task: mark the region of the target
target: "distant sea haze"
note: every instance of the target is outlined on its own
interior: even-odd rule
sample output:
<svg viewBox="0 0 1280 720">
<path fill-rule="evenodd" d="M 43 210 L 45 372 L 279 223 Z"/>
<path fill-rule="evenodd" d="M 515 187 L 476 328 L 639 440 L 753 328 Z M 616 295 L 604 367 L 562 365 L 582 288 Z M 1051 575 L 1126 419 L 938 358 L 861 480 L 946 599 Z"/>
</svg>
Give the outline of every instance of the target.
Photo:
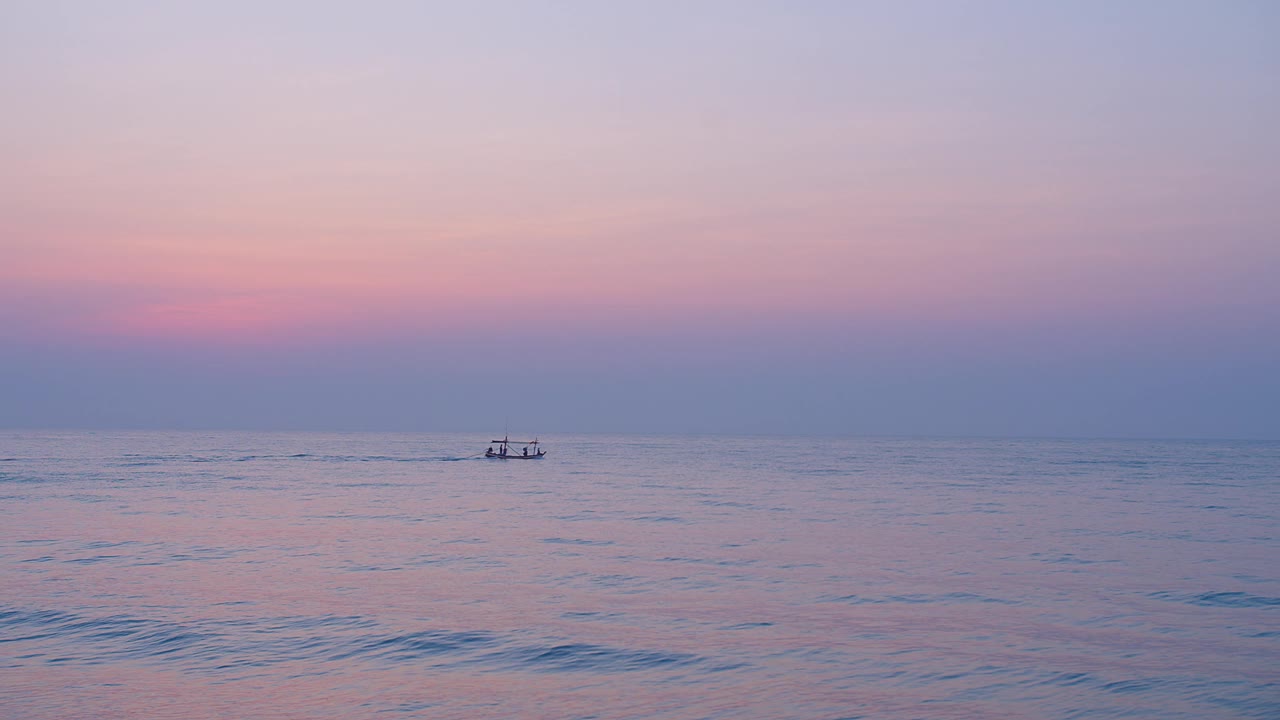
<svg viewBox="0 0 1280 720">
<path fill-rule="evenodd" d="M 489 435 L 182 432 L 1 432 L 0 445 L 0 715 L 17 720 L 88 718 L 660 718 L 669 720 L 815 718 L 1280 718 L 1280 444 L 1267 442 L 697 437 L 622 435 L 543 436 L 547 457 L 534 463 L 486 460 Z"/>
</svg>

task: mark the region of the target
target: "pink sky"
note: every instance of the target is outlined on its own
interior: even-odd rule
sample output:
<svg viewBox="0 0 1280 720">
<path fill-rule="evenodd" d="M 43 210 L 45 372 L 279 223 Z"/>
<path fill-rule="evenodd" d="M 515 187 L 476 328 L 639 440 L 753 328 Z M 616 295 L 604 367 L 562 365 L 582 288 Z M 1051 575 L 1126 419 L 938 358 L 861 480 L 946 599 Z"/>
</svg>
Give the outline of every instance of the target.
<svg viewBox="0 0 1280 720">
<path fill-rule="evenodd" d="M 1278 333 L 1280 257 L 1276 126 L 1280 120 L 1274 10 L 1264 4 L 1041 8 L 993 2 L 962 16 L 942 7 L 668 5 L 532 7 L 513 3 L 496 12 L 391 4 L 378 13 L 290 4 L 193 9 L 141 2 L 106 7 L 17 2 L 2 11 L 0 87 L 13 102 L 0 124 L 1 317 L 17 347 L 182 346 L 283 350 L 354 343 L 369 352 L 413 340 L 470 342 L 496 331 L 528 334 L 533 324 L 574 346 L 595 337 L 629 342 L 658 358 L 712 335 L 762 349 L 821 347 L 832 362 L 848 352 L 889 354 L 904 344 L 996 360 L 1030 354 L 1019 337 L 1090 357 L 1124 346 L 1156 356 L 1220 346 L 1226 359 L 1254 365 L 1276 355 L 1258 336 Z M 590 362 L 564 349 L 566 365 Z"/>
</svg>

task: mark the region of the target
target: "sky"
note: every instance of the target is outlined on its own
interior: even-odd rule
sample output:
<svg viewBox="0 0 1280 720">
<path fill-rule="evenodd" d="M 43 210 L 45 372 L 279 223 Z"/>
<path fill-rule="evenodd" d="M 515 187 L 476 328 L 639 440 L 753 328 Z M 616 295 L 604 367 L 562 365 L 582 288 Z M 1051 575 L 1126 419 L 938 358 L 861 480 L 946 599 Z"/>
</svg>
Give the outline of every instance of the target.
<svg viewBox="0 0 1280 720">
<path fill-rule="evenodd" d="M 196 429 L 601 432 L 1224 438 L 1280 438 L 1280 42 L 1280 5 L 1269 1 L 681 2 L 81 2 L 5 0 L 0 18 L 0 428 Z"/>
</svg>

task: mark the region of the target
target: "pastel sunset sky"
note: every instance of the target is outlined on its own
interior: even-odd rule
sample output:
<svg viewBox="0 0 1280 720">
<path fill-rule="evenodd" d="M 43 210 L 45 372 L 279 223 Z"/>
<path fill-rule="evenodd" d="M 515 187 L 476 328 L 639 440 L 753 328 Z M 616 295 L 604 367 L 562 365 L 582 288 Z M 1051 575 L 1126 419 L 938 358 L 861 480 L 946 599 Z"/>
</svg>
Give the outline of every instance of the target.
<svg viewBox="0 0 1280 720">
<path fill-rule="evenodd" d="M 417 430 L 622 431 L 1280 438 L 1280 4 L 1266 1 L 995 2 L 75 2 L 8 0 L 0 11 L 0 427 Z"/>
</svg>

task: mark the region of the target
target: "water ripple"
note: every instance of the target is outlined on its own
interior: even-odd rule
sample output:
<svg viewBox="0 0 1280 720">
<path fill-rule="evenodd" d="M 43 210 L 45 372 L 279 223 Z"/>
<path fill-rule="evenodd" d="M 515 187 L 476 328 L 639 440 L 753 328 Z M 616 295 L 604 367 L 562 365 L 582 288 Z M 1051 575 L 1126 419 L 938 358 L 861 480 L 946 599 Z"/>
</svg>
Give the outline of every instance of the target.
<svg viewBox="0 0 1280 720">
<path fill-rule="evenodd" d="M 1184 594 L 1165 591 L 1150 593 L 1149 597 L 1156 599 L 1209 607 L 1246 608 L 1257 608 L 1280 607 L 1280 597 L 1261 596 L 1239 591 L 1229 591 L 1207 592 L 1199 594 Z"/>
<path fill-rule="evenodd" d="M 671 668 L 698 664 L 705 661 L 692 654 L 623 649 L 584 643 L 537 645 L 523 646 L 488 654 L 478 659 L 479 663 L 497 668 L 524 670 L 539 672 L 575 672 L 616 673 Z"/>
<path fill-rule="evenodd" d="M 988 603 L 1012 605 L 1020 604 L 1016 601 L 991 597 L 965 592 L 953 592 L 942 594 L 905 594 L 875 597 L 859 595 L 849 595 L 838 597 L 825 598 L 825 602 L 836 602 L 854 605 L 875 604 L 929 604 L 940 603 L 944 604 L 961 603 Z"/>
<path fill-rule="evenodd" d="M 576 642 L 531 643 L 490 631 L 457 631 L 429 629 L 406 633 L 385 632 L 382 625 L 364 617 L 313 617 L 251 618 L 235 620 L 200 619 L 179 623 L 118 615 L 95 617 L 57 611 L 8 609 L 0 611 L 0 642 L 17 646 L 38 641 L 45 652 L 13 657 L 31 662 L 95 665 L 123 660 L 164 663 L 186 672 L 206 673 L 248 667 L 263 667 L 297 660 L 345 665 L 355 662 L 410 664 L 445 658 L 449 661 L 437 667 L 475 667 L 536 672 L 571 672 L 614 673 L 659 670 L 709 663 L 706 658 L 687 653 Z M 49 659 L 49 650 L 56 648 L 59 656 Z"/>
</svg>

